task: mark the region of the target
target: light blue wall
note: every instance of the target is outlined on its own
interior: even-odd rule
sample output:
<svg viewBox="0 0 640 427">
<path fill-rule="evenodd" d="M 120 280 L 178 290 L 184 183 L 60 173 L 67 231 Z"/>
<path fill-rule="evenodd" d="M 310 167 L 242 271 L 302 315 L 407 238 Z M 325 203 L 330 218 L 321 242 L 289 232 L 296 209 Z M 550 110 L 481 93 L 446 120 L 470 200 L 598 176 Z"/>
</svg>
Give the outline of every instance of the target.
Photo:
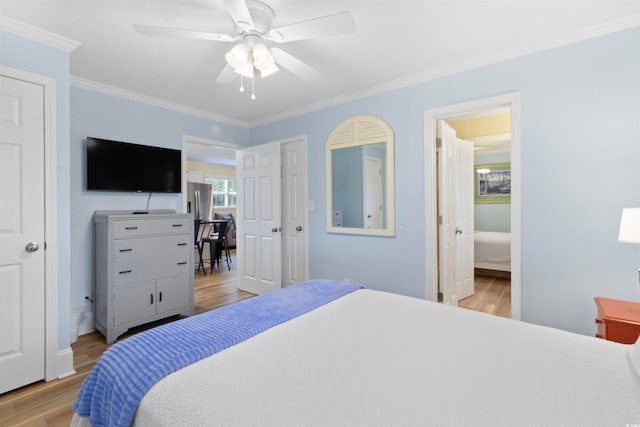
<svg viewBox="0 0 640 427">
<path fill-rule="evenodd" d="M 474 230 L 483 231 L 510 232 L 511 226 L 511 204 L 474 204 Z M 474 157 L 474 165 L 510 162 L 510 153 L 496 153 L 494 154 L 478 155 Z"/>
<path fill-rule="evenodd" d="M 0 64 L 17 69 L 53 78 L 56 80 L 56 127 L 57 149 L 57 207 L 58 223 L 57 234 L 58 278 L 58 350 L 69 348 L 70 299 L 70 265 L 69 261 L 70 245 L 69 235 L 70 225 L 70 199 L 69 186 L 70 182 L 69 137 L 69 52 L 38 43 L 4 32 L 0 32 Z"/>
<path fill-rule="evenodd" d="M 252 145 L 304 134 L 308 135 L 309 197 L 316 209 L 309 213 L 309 260 L 311 277 L 348 278 L 373 288 L 419 297 L 425 296 L 424 143 L 424 110 L 516 91 L 520 91 L 522 106 L 522 256 L 523 320 L 590 335 L 594 333 L 594 296 L 639 300 L 637 269 L 640 263 L 640 247 L 616 242 L 622 207 L 640 205 L 640 142 L 640 29 L 636 28 L 559 48 L 518 58 L 261 126 L 251 130 Z M 328 234 L 325 228 L 325 142 L 333 128 L 349 117 L 362 114 L 374 115 L 386 121 L 394 131 L 396 144 L 396 212 L 398 225 L 395 238 L 368 237 Z"/>
<path fill-rule="evenodd" d="M 74 261 L 71 273 L 71 307 L 81 307 L 85 296 L 93 296 L 92 255 L 93 246 L 92 227 L 92 215 L 97 210 L 144 210 L 147 206 L 148 193 L 134 193 L 91 191 L 86 191 L 86 137 L 89 136 L 168 148 L 182 149 L 183 134 L 205 138 L 213 138 L 210 130 L 212 125 L 220 126 L 224 131 L 216 137 L 217 141 L 228 142 L 246 145 L 249 138 L 249 129 L 229 125 L 160 108 L 72 86 L 71 91 L 71 181 L 70 185 L 71 203 L 71 221 L 74 226 L 71 231 L 71 257 Z M 175 205 L 177 212 L 182 210 L 182 194 L 164 194 L 154 193 L 150 200 L 149 209 L 169 209 L 171 204 Z M 117 164 L 112 166 L 117 169 Z"/>
<path fill-rule="evenodd" d="M 525 320 L 587 334 L 593 334 L 594 296 L 640 300 L 636 271 L 640 262 L 640 247 L 616 241 L 621 209 L 628 206 L 640 206 L 640 145 L 637 139 L 640 134 L 640 29 L 634 29 L 493 65 L 332 107 L 248 130 L 225 125 L 225 141 L 253 145 L 304 134 L 308 135 L 309 199 L 314 201 L 315 210 L 309 213 L 309 260 L 311 277 L 348 278 L 373 288 L 419 297 L 425 297 L 423 110 L 516 91 L 522 95 L 523 217 L 523 315 Z M 88 135 L 154 145 L 179 148 L 183 134 L 210 137 L 210 121 L 77 88 L 69 88 L 68 53 L 0 32 L 0 64 L 56 78 L 57 82 L 59 349 L 68 348 L 69 307 L 80 305 L 91 286 L 91 247 L 89 233 L 92 212 L 99 209 L 138 209 L 146 206 L 146 195 L 86 192 L 84 188 L 84 138 Z M 365 113 L 385 120 L 394 130 L 396 145 L 396 238 L 326 234 L 325 142 L 333 128 L 349 117 Z M 150 208 L 167 208 L 172 201 L 181 206 L 181 196 L 152 196 Z"/>
</svg>

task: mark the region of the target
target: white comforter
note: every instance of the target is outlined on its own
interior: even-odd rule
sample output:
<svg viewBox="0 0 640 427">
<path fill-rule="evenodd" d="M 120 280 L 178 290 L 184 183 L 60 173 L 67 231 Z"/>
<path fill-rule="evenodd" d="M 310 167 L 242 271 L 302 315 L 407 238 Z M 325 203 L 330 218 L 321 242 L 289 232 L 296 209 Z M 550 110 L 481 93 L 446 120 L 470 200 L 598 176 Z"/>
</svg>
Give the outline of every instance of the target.
<svg viewBox="0 0 640 427">
<path fill-rule="evenodd" d="M 624 355 L 629 346 L 387 293 L 368 290 L 360 290 L 172 374 L 153 387 L 141 402 L 135 420 L 135 427 L 190 426 L 383 426 L 624 426 L 640 422 L 640 379 Z M 87 421 L 76 417 L 73 421 L 80 426 Z"/>
<path fill-rule="evenodd" d="M 495 232 L 475 231 L 474 236 L 474 267 L 479 268 L 504 271 L 511 271 L 511 233 Z"/>
</svg>

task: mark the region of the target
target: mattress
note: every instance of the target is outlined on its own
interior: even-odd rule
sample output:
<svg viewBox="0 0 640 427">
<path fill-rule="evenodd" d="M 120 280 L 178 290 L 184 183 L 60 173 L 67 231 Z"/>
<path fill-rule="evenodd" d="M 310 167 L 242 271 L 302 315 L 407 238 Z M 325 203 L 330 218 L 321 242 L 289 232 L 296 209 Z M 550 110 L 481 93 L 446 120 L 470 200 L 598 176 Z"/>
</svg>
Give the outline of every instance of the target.
<svg viewBox="0 0 640 427">
<path fill-rule="evenodd" d="M 511 271 L 511 233 L 477 231 L 474 234 L 474 267 L 485 269 L 505 271 Z"/>
<path fill-rule="evenodd" d="M 169 375 L 152 387 L 140 402 L 132 425 L 137 427 L 190 426 L 374 426 L 378 425 L 483 426 L 621 426 L 640 423 L 640 379 L 625 356 L 630 346 L 407 297 L 365 289 L 356 291 L 226 349 Z M 74 415 L 73 426 L 88 425 L 87 419 Z"/>
</svg>

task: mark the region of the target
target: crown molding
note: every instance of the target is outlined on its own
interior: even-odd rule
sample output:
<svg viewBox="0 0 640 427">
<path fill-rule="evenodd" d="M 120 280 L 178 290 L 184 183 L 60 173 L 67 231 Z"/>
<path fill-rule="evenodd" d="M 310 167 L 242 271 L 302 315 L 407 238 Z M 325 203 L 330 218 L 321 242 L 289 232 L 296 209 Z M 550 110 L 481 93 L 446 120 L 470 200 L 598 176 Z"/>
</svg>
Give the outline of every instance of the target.
<svg viewBox="0 0 640 427">
<path fill-rule="evenodd" d="M 70 82 L 73 86 L 162 108 L 244 128 L 251 128 L 275 122 L 368 97 L 426 82 L 432 80 L 515 58 L 575 43 L 640 26 L 640 13 L 581 30 L 560 38 L 551 39 L 509 50 L 493 55 L 476 58 L 428 70 L 367 88 L 309 104 L 289 111 L 248 122 L 189 107 L 75 76 L 71 76 Z M 5 17 L 0 16 L 0 30 L 9 32 L 49 45 L 70 51 L 76 49 L 80 43 Z"/>
<path fill-rule="evenodd" d="M 504 51 L 498 54 L 474 58 L 441 67 L 435 67 L 429 70 L 390 81 L 385 83 L 306 105 L 296 109 L 249 122 L 248 124 L 251 128 L 271 123 L 342 104 L 364 98 L 422 83 L 439 78 L 463 72 L 515 58 L 575 43 L 640 26 L 640 13 L 627 17 L 601 24 L 569 34 L 563 37 L 546 40 L 533 44 Z"/>
<path fill-rule="evenodd" d="M 239 120 L 175 103 L 123 89 L 75 76 L 71 75 L 70 84 L 76 87 L 101 93 L 165 109 L 223 123 L 245 128 L 250 127 L 248 122 Z"/>
<path fill-rule="evenodd" d="M 56 48 L 71 52 L 78 48 L 81 44 L 81 43 L 53 33 L 41 29 L 4 16 L 0 16 L 0 30 L 9 33 Z"/>
</svg>

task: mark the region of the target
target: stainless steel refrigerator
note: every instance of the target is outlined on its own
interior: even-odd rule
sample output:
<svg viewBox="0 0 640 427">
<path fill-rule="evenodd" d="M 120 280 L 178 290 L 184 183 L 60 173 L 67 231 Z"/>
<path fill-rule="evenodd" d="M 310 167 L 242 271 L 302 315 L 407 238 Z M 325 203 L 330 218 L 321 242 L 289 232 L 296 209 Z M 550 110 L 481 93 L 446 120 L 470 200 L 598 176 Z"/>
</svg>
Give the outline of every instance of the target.
<svg viewBox="0 0 640 427">
<path fill-rule="evenodd" d="M 193 183 L 189 182 L 187 185 L 187 213 L 193 213 L 196 220 L 213 220 L 213 210 L 212 206 L 213 198 L 213 190 L 212 185 L 203 183 Z"/>
</svg>

